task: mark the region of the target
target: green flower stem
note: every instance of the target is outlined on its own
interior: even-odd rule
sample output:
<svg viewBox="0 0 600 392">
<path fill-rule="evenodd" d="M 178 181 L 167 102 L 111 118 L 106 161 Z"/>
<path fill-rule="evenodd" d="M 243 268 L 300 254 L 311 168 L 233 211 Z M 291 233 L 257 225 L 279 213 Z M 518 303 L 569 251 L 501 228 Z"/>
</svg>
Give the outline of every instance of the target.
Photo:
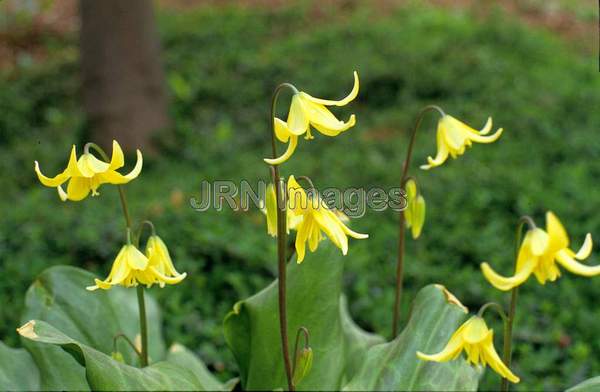
<svg viewBox="0 0 600 392">
<path fill-rule="evenodd" d="M 137 286 L 137 293 L 140 323 L 140 333 L 142 346 L 141 349 L 141 366 L 144 367 L 148 365 L 147 336 L 147 321 L 145 307 L 144 290 L 142 286 Z M 132 223 L 129 211 L 124 189 L 122 185 L 117 185 L 119 193 L 120 201 L 126 225 L 127 238 L 129 244 L 131 240 Z M 88 153 L 90 148 L 93 148 L 101 157 L 105 162 L 109 162 L 110 160 L 102 148 L 96 144 L 91 142 L 84 145 L 84 153 Z"/>
<path fill-rule="evenodd" d="M 152 236 L 156 236 L 156 231 L 155 227 L 151 221 L 149 220 L 145 220 L 139 224 L 138 229 L 136 235 L 136 244 L 139 245 L 142 233 L 144 227 L 147 226 L 150 228 Z"/>
<path fill-rule="evenodd" d="M 147 326 L 147 322 L 145 306 L 144 289 L 142 285 L 138 285 L 136 288 L 137 290 L 137 294 L 140 322 L 141 346 L 141 367 L 145 367 L 148 366 L 148 349 Z"/>
<path fill-rule="evenodd" d="M 396 337 L 398 333 L 400 312 L 400 306 L 402 297 L 403 285 L 403 279 L 405 244 L 405 220 L 404 209 L 399 214 L 399 228 L 398 251 L 396 270 L 395 301 L 393 310 L 392 333 L 392 339 Z M 435 110 L 439 112 L 442 116 L 445 114 L 442 109 L 434 105 L 430 105 L 423 108 L 418 115 L 412 131 L 405 160 L 403 166 L 402 174 L 400 182 L 403 188 L 409 176 L 408 172 L 410 165 L 414 143 L 416 139 L 416 135 L 424 116 L 427 112 Z"/>
<path fill-rule="evenodd" d="M 294 391 L 292 370 L 289 352 L 289 346 L 287 328 L 286 284 L 286 237 L 287 231 L 286 206 L 284 194 L 285 190 L 284 182 L 280 178 L 278 165 L 272 165 L 272 179 L 275 189 L 276 194 L 277 216 L 277 242 L 278 264 L 278 293 L 279 311 L 280 331 L 284 364 L 289 390 Z M 275 112 L 277 100 L 280 92 L 285 88 L 289 88 L 295 93 L 299 92 L 294 86 L 288 83 L 283 83 L 276 87 L 273 93 L 272 97 L 270 117 L 271 131 L 272 151 L 273 159 L 278 157 L 277 153 L 275 133 Z"/>
<path fill-rule="evenodd" d="M 518 286 L 511 289 L 511 297 L 508 316 L 504 326 L 503 358 L 505 365 L 510 368 L 512 357 L 512 337 L 514 320 L 515 316 L 518 293 Z M 522 231 L 525 224 L 527 224 L 531 230 L 537 227 L 531 217 L 527 216 L 524 216 L 520 218 L 517 228 L 516 235 L 515 262 L 515 268 L 518 259 L 518 255 L 522 237 Z M 505 378 L 502 378 L 501 385 L 501 391 L 509 391 L 509 380 Z"/>
<path fill-rule="evenodd" d="M 494 309 L 498 315 L 502 318 L 502 319 L 505 324 L 508 320 L 508 318 L 501 305 L 495 302 L 488 302 L 482 306 L 478 312 L 478 317 L 483 318 L 483 316 L 486 310 L 490 308 Z"/>
</svg>

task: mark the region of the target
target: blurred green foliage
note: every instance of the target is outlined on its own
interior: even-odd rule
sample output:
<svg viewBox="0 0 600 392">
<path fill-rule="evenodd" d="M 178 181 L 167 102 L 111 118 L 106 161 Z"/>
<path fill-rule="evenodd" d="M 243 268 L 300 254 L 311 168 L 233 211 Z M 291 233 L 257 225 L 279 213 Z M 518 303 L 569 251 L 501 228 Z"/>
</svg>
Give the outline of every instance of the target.
<svg viewBox="0 0 600 392">
<path fill-rule="evenodd" d="M 188 198 L 199 197 L 201 180 L 268 180 L 268 171 L 262 160 L 269 152 L 268 114 L 271 90 L 280 82 L 289 81 L 318 97 L 341 98 L 351 87 L 353 69 L 360 71 L 361 89 L 357 102 L 334 111 L 342 117 L 356 112 L 357 127 L 334 139 L 319 135 L 312 141 L 301 140 L 294 158 L 282 168 L 284 174 L 310 175 L 317 187 L 396 187 L 409 131 L 418 109 L 433 102 L 478 128 L 489 115 L 506 131 L 495 145 L 475 145 L 464 156 L 430 172 L 418 171 L 418 165 L 435 152 L 435 115 L 425 121 L 417 139 L 412 172 L 417 177 L 428 206 L 428 217 L 419 241 L 408 240 L 403 318 L 416 291 L 427 283 L 442 282 L 473 311 L 488 300 L 508 301 L 508 296 L 489 287 L 479 271 L 479 262 L 488 260 L 497 271 L 511 273 L 515 225 L 520 215 L 531 214 L 541 226 L 545 210 L 556 211 L 578 247 L 587 231 L 600 236 L 600 189 L 597 185 L 600 163 L 600 81 L 596 59 L 581 54 L 554 36 L 526 26 L 497 10 L 480 19 L 467 12 L 442 10 L 416 5 L 385 15 L 364 7 L 314 12 L 299 7 L 274 11 L 246 8 L 206 8 L 185 14 L 162 11 L 159 16 L 174 127 L 161 135 L 162 156 L 146 159 L 143 175 L 126 187 L 134 217 L 152 219 L 171 250 L 177 268 L 190 274 L 181 286 L 150 290 L 164 307 L 166 338 L 194 348 L 224 381 L 237 369 L 223 341 L 222 320 L 234 303 L 264 287 L 275 275 L 275 248 L 259 210 L 194 212 Z M 41 186 L 34 177 L 33 160 L 39 160 L 44 173 L 53 174 L 63 169 L 71 144 L 88 141 L 78 91 L 78 62 L 63 55 L 44 64 L 13 70 L 0 76 L 1 229 L 0 338 L 16 346 L 16 329 L 25 290 L 35 276 L 48 266 L 58 264 L 78 265 L 104 276 L 124 238 L 116 189 L 101 187 L 101 196 L 78 203 L 61 203 L 55 191 Z M 513 368 L 522 379 L 517 389 L 561 389 L 600 373 L 600 343 L 595 330 L 600 317 L 598 281 L 565 273 L 557 282 L 541 286 L 532 279 L 520 290 Z M 345 268 L 345 287 L 352 315 L 362 327 L 386 335 L 390 333 L 397 237 L 397 217 L 392 211 L 368 213 L 351 223 L 355 230 L 370 233 L 370 240 L 351 242 Z M 497 387 L 498 377 L 488 370 L 481 388 Z M 60 44 L 70 49 L 77 44 L 74 36 Z M 489 320 L 498 332 L 501 324 Z"/>
</svg>

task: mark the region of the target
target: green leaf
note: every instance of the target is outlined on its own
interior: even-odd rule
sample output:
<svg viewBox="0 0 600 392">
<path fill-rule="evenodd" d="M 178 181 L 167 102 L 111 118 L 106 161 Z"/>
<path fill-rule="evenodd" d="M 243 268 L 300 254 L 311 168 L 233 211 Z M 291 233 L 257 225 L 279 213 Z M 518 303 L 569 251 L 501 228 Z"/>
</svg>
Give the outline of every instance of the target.
<svg viewBox="0 0 600 392">
<path fill-rule="evenodd" d="M 340 300 L 343 260 L 339 250 L 326 243 L 322 243 L 316 253 L 308 255 L 305 261 L 299 265 L 293 261 L 289 262 L 287 268 L 288 277 L 287 286 L 288 335 L 291 360 L 297 329 L 303 325 L 310 331 L 310 344 L 314 353 L 312 371 L 297 385 L 298 389 L 326 390 L 339 389 L 345 369 L 344 359 L 346 348 L 340 313 Z M 288 389 L 283 366 L 278 313 L 277 280 L 266 288 L 248 299 L 238 302 L 224 320 L 224 331 L 226 340 L 238 363 L 243 388 L 247 390 L 271 390 L 279 388 Z"/>
<path fill-rule="evenodd" d="M 111 354 L 113 350 L 113 339 L 116 334 L 123 333 L 133 340 L 139 333 L 139 320 L 136 290 L 116 286 L 110 290 L 86 291 L 86 286 L 93 284 L 94 274 L 78 268 L 66 266 L 55 266 L 42 272 L 27 291 L 25 303 L 25 311 L 22 317 L 23 324 L 32 319 L 44 320 L 78 341 L 93 347 L 106 354 Z M 149 357 L 150 361 L 163 359 L 165 355 L 165 346 L 161 333 L 162 322 L 158 306 L 150 295 L 145 295 L 148 326 Z M 137 358 L 133 350 L 121 340 L 117 345 L 127 364 L 137 364 Z"/>
<path fill-rule="evenodd" d="M 596 376 L 596 377 L 591 378 L 580 383 L 568 389 L 567 392 L 592 392 L 599 391 L 600 389 L 600 376 Z"/>
<path fill-rule="evenodd" d="M 353 321 L 348 311 L 346 297 L 342 295 L 340 303 L 340 314 L 344 336 L 344 341 L 346 349 L 345 356 L 346 365 L 345 376 L 343 384 L 354 376 L 361 368 L 368 349 L 377 344 L 384 343 L 385 339 L 378 335 L 364 331 Z"/>
<path fill-rule="evenodd" d="M 463 359 L 440 363 L 422 361 L 417 358 L 416 352 L 434 353 L 440 351 L 446 344 L 452 334 L 466 317 L 467 313 L 463 307 L 457 305 L 442 285 L 429 285 L 419 291 L 413 305 L 412 314 L 404 331 L 391 342 L 374 346 L 369 351 L 361 369 L 344 389 L 349 390 L 476 390 L 480 374 Z"/>
<path fill-rule="evenodd" d="M 171 361 L 161 361 L 141 369 L 113 360 L 110 356 L 72 339 L 44 321 L 33 320 L 19 329 L 20 334 L 25 338 L 41 343 L 46 343 L 60 346 L 84 367 L 86 371 L 86 377 L 92 390 L 211 390 L 215 389 L 224 390 L 224 388 L 212 379 L 205 380 L 206 374 L 200 373 L 194 374 L 189 365 L 185 366 L 175 363 L 181 361 L 181 357 Z"/>
<path fill-rule="evenodd" d="M 30 354 L 25 349 L 14 349 L 7 346 L 0 340 L 0 390 L 22 391 L 33 390 L 38 390 L 40 387 L 40 377 L 39 372 Z"/>
<path fill-rule="evenodd" d="M 232 391 L 239 379 L 233 379 L 224 384 L 217 380 L 208 370 L 205 365 L 196 355 L 180 344 L 173 344 L 169 350 L 166 361 L 174 364 L 181 368 L 188 369 L 194 377 L 197 384 L 202 385 L 202 389 L 208 390 Z"/>
<path fill-rule="evenodd" d="M 25 309 L 22 319 L 23 323 L 33 319 L 45 320 L 78 340 L 106 354 L 111 354 L 113 350 L 113 337 L 119 333 L 124 333 L 133 340 L 139 331 L 136 290 L 116 287 L 108 291 L 89 292 L 84 288 L 93 282 L 94 275 L 82 269 L 66 266 L 56 266 L 43 271 L 26 292 Z M 40 372 L 42 389 L 57 390 L 85 390 L 89 389 L 84 370 L 72 357 L 59 348 L 22 339 L 23 344 L 31 354 Z M 146 302 L 149 336 L 149 349 L 150 359 L 158 360 L 164 358 L 164 344 L 160 332 L 161 321 L 159 309 L 154 300 L 147 294 Z M 137 358 L 133 350 L 120 339 L 117 346 L 126 363 L 133 364 L 137 363 Z M 60 362 L 60 367 L 55 365 Z"/>
</svg>

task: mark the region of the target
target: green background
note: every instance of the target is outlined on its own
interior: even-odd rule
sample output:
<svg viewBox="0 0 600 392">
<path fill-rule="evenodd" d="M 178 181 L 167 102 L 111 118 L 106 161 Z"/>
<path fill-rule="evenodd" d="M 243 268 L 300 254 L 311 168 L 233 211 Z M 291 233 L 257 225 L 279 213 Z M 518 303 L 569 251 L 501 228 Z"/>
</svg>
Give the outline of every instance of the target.
<svg viewBox="0 0 600 392">
<path fill-rule="evenodd" d="M 464 156 L 430 172 L 418 171 L 418 165 L 435 152 L 435 115 L 424 122 L 415 147 L 412 174 L 417 177 L 429 210 L 421 239 L 407 242 L 404 317 L 417 290 L 428 283 L 442 283 L 473 311 L 488 300 L 507 301 L 508 296 L 491 288 L 480 274 L 479 263 L 486 260 L 503 275 L 511 272 L 515 225 L 520 215 L 529 214 L 542 226 L 546 209 L 558 214 L 578 248 L 586 232 L 600 233 L 600 190 L 597 186 L 600 154 L 600 80 L 597 56 L 541 27 L 533 27 L 494 6 L 485 11 L 448 9 L 412 4 L 390 13 L 349 2 L 350 6 L 313 11 L 308 5 L 289 8 L 207 7 L 192 12 L 160 11 L 158 15 L 174 125 L 159 136 L 160 156 L 146 157 L 142 175 L 126 187 L 135 218 L 152 219 L 169 247 L 177 268 L 190 274 L 180 286 L 150 290 L 164 309 L 164 326 L 168 342 L 179 342 L 197 351 L 222 381 L 237 373 L 235 363 L 223 340 L 222 320 L 235 302 L 263 288 L 276 275 L 275 248 L 260 210 L 194 212 L 188 198 L 199 197 L 201 180 L 268 180 L 268 171 L 262 160 L 269 152 L 268 116 L 270 93 L 279 82 L 288 81 L 315 96 L 335 99 L 350 90 L 352 70 L 359 70 L 362 88 L 357 101 L 334 112 L 343 118 L 355 112 L 358 125 L 335 139 L 316 134 L 314 141 L 301 140 L 293 159 L 281 169 L 284 174 L 309 175 L 317 187 L 397 187 L 409 130 L 420 107 L 433 102 L 477 128 L 490 116 L 506 133 L 493 145 L 475 145 Z M 16 332 L 25 290 L 39 272 L 53 264 L 77 265 L 105 276 L 124 238 L 116 189 L 104 185 L 100 196 L 77 203 L 61 203 L 55 191 L 39 185 L 32 168 L 37 159 L 47 175 L 63 169 L 72 143 L 80 147 L 89 139 L 78 93 L 79 80 L 76 35 L 42 37 L 50 55 L 41 63 L 26 62 L 0 74 L 0 269 L 0 338 L 12 346 L 19 345 Z M 600 341 L 597 337 L 599 281 L 565 273 L 558 281 L 541 287 L 533 278 L 520 291 L 513 370 L 523 379 L 516 389 L 563 389 L 600 372 Z M 351 240 L 349 253 L 345 258 L 344 285 L 352 316 L 364 328 L 387 336 L 390 332 L 397 236 L 397 216 L 391 211 L 368 213 L 350 224 L 356 231 L 370 233 L 369 240 Z M 481 388 L 497 387 L 498 376 L 487 370 Z M 490 322 L 500 336 L 500 324 L 489 316 Z M 599 261 L 595 251 L 591 263 Z"/>
</svg>

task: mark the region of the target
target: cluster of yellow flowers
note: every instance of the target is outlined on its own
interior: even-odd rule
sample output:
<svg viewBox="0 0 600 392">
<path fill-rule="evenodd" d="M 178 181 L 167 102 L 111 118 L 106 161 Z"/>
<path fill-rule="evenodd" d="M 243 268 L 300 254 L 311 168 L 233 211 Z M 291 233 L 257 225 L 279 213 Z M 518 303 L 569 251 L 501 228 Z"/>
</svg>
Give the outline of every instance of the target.
<svg viewBox="0 0 600 392">
<path fill-rule="evenodd" d="M 141 171 L 143 160 L 141 152 L 137 150 L 137 162 L 131 172 L 125 175 L 116 171 L 124 166 L 124 154 L 117 141 L 113 141 L 113 149 L 110 161 L 99 159 L 89 151 L 90 145 L 103 155 L 101 148 L 89 143 L 84 149 L 84 154 L 77 160 L 76 147 L 73 145 L 66 169 L 61 173 L 51 178 L 45 176 L 41 171 L 36 160 L 34 168 L 41 183 L 49 187 L 56 187 L 61 200 L 79 201 L 84 199 L 91 193 L 93 197 L 99 195 L 98 188 L 103 184 L 112 184 L 120 186 L 138 177 Z M 180 282 L 186 277 L 186 273 L 180 274 L 175 269 L 166 245 L 155 233 L 147 241 L 145 256 L 131 241 L 131 227 L 127 227 L 127 233 L 128 243 L 122 247 L 113 263 L 109 276 L 104 280 L 95 279 L 95 285 L 86 288 L 91 291 L 98 289 L 109 289 L 114 285 L 131 287 L 143 284 L 150 288 L 154 283 L 163 288 L 166 284 L 175 284 Z M 68 181 L 67 191 L 63 191 L 62 184 Z"/>
<path fill-rule="evenodd" d="M 290 175 L 287 182 L 287 186 L 281 191 L 286 190 L 286 208 L 287 230 L 297 230 L 295 245 L 297 257 L 297 263 L 301 263 L 305 257 L 307 242 L 311 252 L 316 251 L 324 233 L 332 242 L 336 246 L 342 250 L 342 254 L 346 256 L 348 249 L 348 236 L 358 239 L 368 238 L 368 234 L 361 234 L 353 231 L 343 222 L 349 219 L 340 211 L 330 210 L 313 188 L 308 194 L 298 183 L 294 176 Z M 288 143 L 288 147 L 285 153 L 279 157 L 263 160 L 268 164 L 275 166 L 287 161 L 296 149 L 298 136 L 305 135 L 306 140 L 315 139 L 311 132 L 311 127 L 326 136 L 336 136 L 355 125 L 356 119 L 354 113 L 346 122 L 338 120 L 325 106 L 343 106 L 355 99 L 359 91 L 359 82 L 358 73 L 354 71 L 354 85 L 351 92 L 344 98 L 340 100 L 329 100 L 316 98 L 304 92 L 295 90 L 291 100 L 287 121 L 273 117 L 275 137 L 281 142 Z M 267 191 L 264 211 L 267 217 L 267 230 L 270 235 L 277 236 L 277 203 L 274 185 L 270 184 Z"/>
<path fill-rule="evenodd" d="M 346 255 L 348 250 L 348 236 L 358 239 L 366 239 L 368 235 L 355 232 L 346 226 L 343 222 L 348 220 L 344 213 L 336 210 L 331 211 L 317 194 L 309 196 L 291 174 L 287 182 L 287 189 L 288 193 L 287 214 L 288 230 L 296 230 L 295 248 L 297 255 L 297 263 L 301 263 L 305 256 L 306 243 L 308 242 L 310 251 L 314 253 L 323 237 L 322 232 Z M 277 217 L 276 213 L 275 192 L 274 186 L 270 184 L 267 190 L 266 200 L 267 230 L 272 236 L 276 236 Z"/>
<path fill-rule="evenodd" d="M 278 209 L 285 210 L 286 231 L 296 230 L 295 243 L 297 263 L 302 263 L 306 256 L 306 244 L 311 252 L 315 252 L 321 241 L 327 238 L 346 255 L 348 251 L 348 237 L 365 240 L 369 235 L 355 232 L 348 227 L 348 217 L 341 211 L 330 209 L 317 193 L 309 179 L 311 189 L 307 192 L 297 181 L 302 179 L 291 174 L 285 182 L 274 175 L 274 183 L 268 186 L 263 209 L 267 220 L 267 233 L 277 237 Z M 589 232 L 580 250 L 576 252 L 569 248 L 569 238 L 564 227 L 552 212 L 546 212 L 546 230 L 536 227 L 532 221 L 520 245 L 513 276 L 505 277 L 498 274 L 485 262 L 480 265 L 484 276 L 495 288 L 503 291 L 512 290 L 523 284 L 533 273 L 541 284 L 556 280 L 560 275 L 559 265 L 573 273 L 585 276 L 600 276 L 600 266 L 588 266 L 577 261 L 585 260 L 592 253 L 592 239 Z M 277 166 L 290 159 L 297 147 L 298 137 L 304 135 L 305 140 L 314 139 L 311 129 L 331 137 L 341 134 L 357 124 L 354 113 L 345 121 L 338 120 L 326 106 L 344 106 L 356 98 L 359 91 L 359 75 L 354 71 L 354 84 L 350 93 L 341 100 L 318 99 L 285 83 L 293 91 L 287 121 L 272 117 L 274 137 L 281 142 L 288 144 L 285 152 L 278 157 L 273 144 L 273 158 L 264 158 L 265 162 L 273 167 L 273 174 L 278 173 Z M 137 150 L 137 161 L 130 173 L 124 175 L 116 171 L 124 166 L 124 155 L 118 143 L 114 141 L 110 160 L 99 147 L 91 143 L 86 144 L 83 155 L 78 159 L 73 145 L 66 169 L 52 178 L 43 175 L 36 160 L 34 168 L 41 183 L 46 186 L 56 188 L 60 199 L 76 201 L 85 199 L 88 195 L 97 196 L 99 187 L 104 184 L 123 185 L 139 176 L 143 161 L 141 152 Z M 187 276 L 175 269 L 166 245 L 154 231 L 147 241 L 144 255 L 131 240 L 131 225 L 123 192 L 120 187 L 122 205 L 127 221 L 127 243 L 121 248 L 106 280 L 95 279 L 95 283 L 87 290 L 109 289 L 114 285 L 126 286 L 178 284 Z M 483 366 L 487 364 L 505 379 L 517 384 L 519 379 L 499 356 L 494 347 L 494 331 L 488 328 L 482 317 L 484 306 L 479 314 L 470 318 L 456 330 L 443 350 L 436 354 L 416 353 L 421 360 L 442 362 L 455 359 L 464 351 L 470 363 Z M 488 119 L 482 130 L 478 131 L 444 112 L 439 107 L 431 106 L 424 109 L 436 109 L 440 114 L 437 129 L 437 153 L 435 158 L 429 157 L 420 169 L 427 170 L 440 166 L 450 157 L 456 158 L 474 143 L 492 143 L 502 135 L 502 127 L 490 135 L 492 119 Z M 413 239 L 420 237 L 425 220 L 426 204 L 414 178 L 407 175 L 414 138 L 420 118 L 413 132 L 403 172 L 402 183 L 406 193 L 406 207 L 402 216 L 405 227 L 411 229 Z M 102 156 L 97 157 L 89 151 L 90 146 Z M 283 195 L 282 205 L 278 205 L 277 194 Z M 68 181 L 66 192 L 62 187 Z M 284 307 L 286 299 L 280 297 Z M 512 324 L 512 314 L 507 320 Z"/>
</svg>

